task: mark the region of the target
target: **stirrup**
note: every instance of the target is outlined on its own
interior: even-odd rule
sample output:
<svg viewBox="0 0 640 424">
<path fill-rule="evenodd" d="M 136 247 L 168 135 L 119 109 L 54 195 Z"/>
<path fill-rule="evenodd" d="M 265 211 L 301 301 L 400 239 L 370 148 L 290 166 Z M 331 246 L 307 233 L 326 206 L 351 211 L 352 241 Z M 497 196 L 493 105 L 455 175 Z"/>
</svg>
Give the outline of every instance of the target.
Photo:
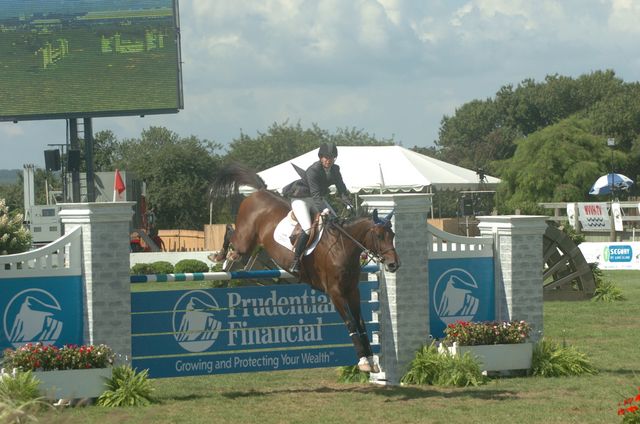
<svg viewBox="0 0 640 424">
<path fill-rule="evenodd" d="M 291 274 L 299 273 L 300 271 L 300 260 L 298 259 L 294 259 L 294 261 L 290 267 L 289 266 L 288 272 Z"/>
</svg>

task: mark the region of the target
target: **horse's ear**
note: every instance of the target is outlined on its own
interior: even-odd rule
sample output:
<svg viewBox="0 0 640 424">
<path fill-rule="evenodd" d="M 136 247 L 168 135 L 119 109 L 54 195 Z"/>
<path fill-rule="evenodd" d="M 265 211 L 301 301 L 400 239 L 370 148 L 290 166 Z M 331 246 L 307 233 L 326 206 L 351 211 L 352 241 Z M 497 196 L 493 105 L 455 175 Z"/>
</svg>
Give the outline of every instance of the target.
<svg viewBox="0 0 640 424">
<path fill-rule="evenodd" d="M 388 222 L 390 222 L 391 218 L 393 217 L 394 211 L 393 209 L 383 220 L 383 221 Z"/>
<path fill-rule="evenodd" d="M 382 222 L 379 218 L 378 215 L 378 210 L 376 209 L 374 209 L 372 213 L 372 217 L 374 224 L 378 225 L 383 223 Z"/>
</svg>

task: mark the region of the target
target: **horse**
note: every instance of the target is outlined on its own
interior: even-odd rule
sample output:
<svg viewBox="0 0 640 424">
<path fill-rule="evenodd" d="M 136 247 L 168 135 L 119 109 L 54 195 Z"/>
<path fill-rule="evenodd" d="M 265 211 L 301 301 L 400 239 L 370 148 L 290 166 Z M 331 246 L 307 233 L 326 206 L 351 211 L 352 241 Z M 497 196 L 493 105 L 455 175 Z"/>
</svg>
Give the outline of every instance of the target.
<svg viewBox="0 0 640 424">
<path fill-rule="evenodd" d="M 379 366 L 374 362 L 373 354 L 364 321 L 361 316 L 359 282 L 361 253 L 365 251 L 384 266 L 388 272 L 396 272 L 401 264 L 393 243 L 395 235 L 390 222 L 393 211 L 384 218 L 379 218 L 375 209 L 370 217 L 353 217 L 341 223 L 329 220 L 325 224 L 320 239 L 312 252 L 301 258 L 299 280 L 328 295 L 345 324 L 352 340 L 358 361 L 358 368 L 364 372 L 379 372 Z M 263 180 L 253 171 L 241 164 L 235 163 L 221 168 L 211 185 L 210 194 L 227 197 L 242 184 L 257 190 L 242 200 L 238 208 L 235 223 L 235 230 L 226 234 L 222 249 L 216 254 L 215 259 L 221 261 L 226 259 L 237 260 L 254 252 L 257 247 L 262 247 L 276 264 L 284 269 L 293 261 L 294 252 L 274 240 L 274 229 L 291 210 L 289 201 L 278 194 L 268 190 Z"/>
</svg>

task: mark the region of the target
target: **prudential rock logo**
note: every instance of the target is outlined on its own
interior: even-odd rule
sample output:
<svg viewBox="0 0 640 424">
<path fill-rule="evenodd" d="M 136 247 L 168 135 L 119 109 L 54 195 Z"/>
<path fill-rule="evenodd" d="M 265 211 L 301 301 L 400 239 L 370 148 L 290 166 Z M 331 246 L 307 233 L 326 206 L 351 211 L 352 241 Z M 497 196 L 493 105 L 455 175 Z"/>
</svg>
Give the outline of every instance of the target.
<svg viewBox="0 0 640 424">
<path fill-rule="evenodd" d="M 18 293 L 8 302 L 3 315 L 3 327 L 6 338 L 16 349 L 28 343 L 41 342 L 45 344 L 54 344 L 58 339 L 63 329 L 62 309 L 57 299 L 50 292 L 40 289 L 27 289 Z"/>
<path fill-rule="evenodd" d="M 205 291 L 199 290 L 186 292 L 176 303 L 173 310 L 173 330 L 175 339 L 183 349 L 193 353 L 202 352 L 211 347 L 218 337 L 221 327 L 221 323 L 215 317 L 215 313 L 218 309 L 218 305 L 214 297 Z"/>
<path fill-rule="evenodd" d="M 441 275 L 436 282 L 433 294 L 433 305 L 438 316 L 446 325 L 460 321 L 472 321 L 479 309 L 478 285 L 475 279 L 470 273 L 463 269 L 457 268 L 453 268 L 448 270 Z"/>
</svg>

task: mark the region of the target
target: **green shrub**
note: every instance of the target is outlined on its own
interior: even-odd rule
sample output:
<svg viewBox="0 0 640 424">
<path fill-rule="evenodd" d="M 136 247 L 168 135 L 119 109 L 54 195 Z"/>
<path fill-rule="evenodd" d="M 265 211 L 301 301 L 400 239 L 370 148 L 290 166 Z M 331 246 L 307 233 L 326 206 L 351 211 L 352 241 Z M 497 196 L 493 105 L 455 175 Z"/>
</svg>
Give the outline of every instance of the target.
<svg viewBox="0 0 640 424">
<path fill-rule="evenodd" d="M 153 388 L 148 378 L 148 370 L 144 370 L 139 372 L 127 365 L 114 367 L 112 371 L 112 377 L 106 381 L 107 390 L 98 398 L 97 405 L 108 407 L 133 406 L 145 406 L 151 403 L 151 395 Z"/>
<path fill-rule="evenodd" d="M 174 273 L 174 267 L 172 263 L 165 261 L 156 261 L 151 264 L 151 267 L 153 271 L 152 273 L 155 274 L 169 274 Z"/>
<path fill-rule="evenodd" d="M 22 403 L 39 398 L 39 392 L 38 390 L 40 382 L 34 377 L 31 371 L 15 372 L 15 375 L 5 374 L 0 377 L 0 399 L 3 400 L 10 399 Z"/>
<path fill-rule="evenodd" d="M 37 419 L 34 413 L 48 406 L 39 395 L 38 389 L 40 382 L 34 377 L 30 371 L 25 372 L 18 372 L 13 375 L 6 374 L 0 377 L 0 422 L 5 423 L 24 423 L 32 421 L 36 423 Z"/>
<path fill-rule="evenodd" d="M 31 246 L 32 237 L 30 232 L 23 226 L 23 214 L 10 214 L 9 209 L 6 205 L 5 199 L 0 198 L 0 236 L 0 255 L 14 254 L 27 251 Z"/>
<path fill-rule="evenodd" d="M 365 372 L 360 371 L 357 365 L 352 366 L 346 366 L 338 367 L 338 382 L 345 383 L 365 383 L 369 382 L 369 374 Z"/>
<path fill-rule="evenodd" d="M 586 355 L 580 352 L 572 346 L 562 346 L 555 342 L 543 338 L 535 346 L 533 351 L 532 366 L 532 374 L 536 376 L 549 377 L 568 376 L 572 376 L 585 374 L 592 375 L 598 372 Z"/>
<path fill-rule="evenodd" d="M 131 267 L 130 274 L 133 275 L 147 275 L 154 274 L 152 266 L 150 263 L 138 263 Z"/>
<path fill-rule="evenodd" d="M 485 383 L 489 379 L 483 375 L 478 361 L 468 352 L 461 356 L 446 353 L 440 354 L 434 342 L 429 345 L 425 345 L 417 352 L 415 357 L 410 364 L 409 369 L 405 375 L 401 378 L 401 382 L 405 384 L 410 384 L 448 386 L 464 387 L 469 386 L 477 386 Z"/>
<path fill-rule="evenodd" d="M 606 280 L 602 272 L 596 264 L 590 264 L 596 285 L 594 295 L 591 300 L 597 302 L 612 302 L 626 300 L 622 292 L 614 283 L 609 280 Z"/>
<path fill-rule="evenodd" d="M 184 273 L 205 272 L 209 272 L 209 266 L 204 262 L 199 260 L 191 259 L 186 259 L 178 262 L 175 266 L 175 273 Z"/>
</svg>

